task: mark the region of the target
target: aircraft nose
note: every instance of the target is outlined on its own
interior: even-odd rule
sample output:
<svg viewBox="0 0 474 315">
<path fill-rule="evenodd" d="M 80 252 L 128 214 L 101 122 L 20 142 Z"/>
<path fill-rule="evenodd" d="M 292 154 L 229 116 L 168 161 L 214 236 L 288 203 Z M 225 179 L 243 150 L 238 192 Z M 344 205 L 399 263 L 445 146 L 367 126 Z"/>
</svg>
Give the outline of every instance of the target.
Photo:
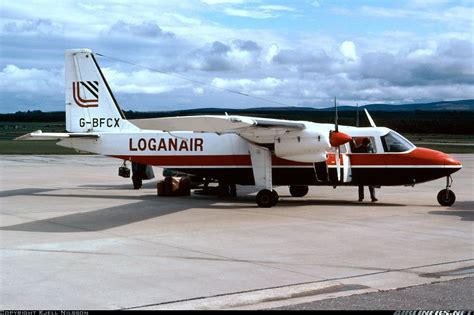
<svg viewBox="0 0 474 315">
<path fill-rule="evenodd" d="M 442 165 L 449 168 L 461 168 L 462 166 L 461 162 L 457 160 L 450 155 L 443 152 L 425 148 L 417 148 L 415 151 L 417 156 L 432 165 Z"/>
<path fill-rule="evenodd" d="M 462 165 L 460 161 L 447 154 L 443 153 L 443 163 L 445 166 L 462 167 Z"/>
</svg>

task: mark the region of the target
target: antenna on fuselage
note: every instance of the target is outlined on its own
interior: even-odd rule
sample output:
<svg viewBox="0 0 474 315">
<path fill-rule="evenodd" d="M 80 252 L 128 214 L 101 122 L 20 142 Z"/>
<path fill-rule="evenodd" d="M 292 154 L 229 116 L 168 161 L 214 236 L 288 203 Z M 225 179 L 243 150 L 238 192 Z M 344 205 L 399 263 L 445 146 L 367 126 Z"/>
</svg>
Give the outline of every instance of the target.
<svg viewBox="0 0 474 315">
<path fill-rule="evenodd" d="M 376 125 L 369 113 L 365 107 L 364 110 L 371 126 L 372 127 L 376 127 Z"/>
<path fill-rule="evenodd" d="M 359 127 L 359 106 L 357 102 L 356 105 L 356 127 Z"/>
</svg>

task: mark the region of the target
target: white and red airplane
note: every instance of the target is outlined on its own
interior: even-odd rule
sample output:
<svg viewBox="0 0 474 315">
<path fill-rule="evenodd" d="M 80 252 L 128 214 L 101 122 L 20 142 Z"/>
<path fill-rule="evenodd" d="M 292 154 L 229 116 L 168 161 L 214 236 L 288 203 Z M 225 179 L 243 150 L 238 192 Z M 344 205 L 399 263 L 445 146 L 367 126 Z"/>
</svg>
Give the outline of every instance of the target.
<svg viewBox="0 0 474 315">
<path fill-rule="evenodd" d="M 366 111 L 372 127 L 337 126 L 337 110 L 335 125 L 309 122 L 261 118 L 234 115 L 177 117 L 127 120 L 117 103 L 92 51 L 88 49 L 75 49 L 65 51 L 65 81 L 66 133 L 43 133 L 39 130 L 20 137 L 19 140 L 59 140 L 58 145 L 143 164 L 157 166 L 207 178 L 213 178 L 228 184 L 255 185 L 259 190 L 255 200 L 260 207 L 270 207 L 276 205 L 279 197 L 273 189 L 274 185 L 289 185 L 291 196 L 305 196 L 309 186 L 367 185 L 376 186 L 412 185 L 447 177 L 446 188 L 439 192 L 438 200 L 441 205 L 450 206 L 455 202 L 455 195 L 450 188 L 452 181 L 450 175 L 462 168 L 461 162 L 442 152 L 416 147 L 401 135 L 390 129 L 376 126 Z M 360 141 L 372 148 L 369 152 L 356 153 Z"/>
</svg>

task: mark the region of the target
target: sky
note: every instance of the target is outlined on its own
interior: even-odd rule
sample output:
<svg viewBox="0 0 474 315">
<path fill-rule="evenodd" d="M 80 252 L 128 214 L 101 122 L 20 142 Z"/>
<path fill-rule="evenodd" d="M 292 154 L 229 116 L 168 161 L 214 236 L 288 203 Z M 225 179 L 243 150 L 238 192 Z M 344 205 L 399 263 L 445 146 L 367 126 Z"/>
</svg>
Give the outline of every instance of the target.
<svg viewBox="0 0 474 315">
<path fill-rule="evenodd" d="M 474 0 L 414 0 L 384 1 L 303 0 L 297 1 L 269 0 L 208 0 L 152 1 L 136 0 L 14 1 L 0 0 L 0 113 L 31 110 L 64 111 L 64 49 L 89 48 L 96 52 L 128 63 L 104 57 L 96 57 L 118 101 L 124 110 L 145 111 L 158 111 L 208 107 L 237 108 L 286 106 L 317 107 L 330 107 L 335 96 L 342 105 L 378 103 L 398 104 L 474 98 Z M 226 92 L 221 89 L 230 89 L 256 98 Z M 178 77 L 206 83 L 202 85 Z M 149 69 L 174 74 L 169 76 Z"/>
</svg>

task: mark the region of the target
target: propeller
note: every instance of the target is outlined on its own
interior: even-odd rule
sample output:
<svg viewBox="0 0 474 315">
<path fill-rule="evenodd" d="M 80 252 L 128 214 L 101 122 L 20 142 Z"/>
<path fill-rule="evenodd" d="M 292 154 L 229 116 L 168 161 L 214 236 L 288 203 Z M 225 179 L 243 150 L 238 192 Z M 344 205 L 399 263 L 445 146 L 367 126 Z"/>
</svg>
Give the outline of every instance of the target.
<svg viewBox="0 0 474 315">
<path fill-rule="evenodd" d="M 344 133 L 338 131 L 338 118 L 337 103 L 336 98 L 334 98 L 335 116 L 335 130 L 330 132 L 329 138 L 331 146 L 335 147 L 336 149 L 335 159 L 336 163 L 337 178 L 338 182 L 341 180 L 340 159 L 340 146 L 352 140 L 352 137 Z"/>
</svg>

